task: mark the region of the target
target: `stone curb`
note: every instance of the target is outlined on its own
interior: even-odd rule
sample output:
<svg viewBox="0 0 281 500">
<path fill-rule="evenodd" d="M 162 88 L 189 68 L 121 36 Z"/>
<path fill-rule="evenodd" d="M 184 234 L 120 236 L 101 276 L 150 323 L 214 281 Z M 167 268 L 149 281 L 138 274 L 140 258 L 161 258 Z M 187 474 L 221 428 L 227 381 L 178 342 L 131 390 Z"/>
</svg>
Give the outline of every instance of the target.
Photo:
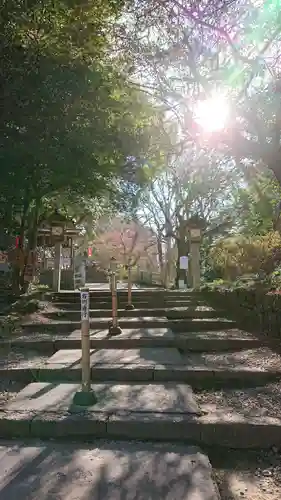
<svg viewBox="0 0 281 500">
<path fill-rule="evenodd" d="M 127 366 L 116 364 L 112 366 L 94 367 L 91 370 L 91 378 L 93 382 L 103 382 L 113 380 L 117 382 L 178 382 L 182 382 L 190 384 L 195 389 L 202 389 L 220 386 L 225 387 L 239 385 L 261 385 L 281 379 L 281 371 L 238 370 L 232 369 L 219 370 L 188 368 L 179 366 L 167 365 L 166 367 L 144 366 L 139 365 L 133 366 L 131 364 Z M 54 367 L 14 368 L 0 369 L 0 377 L 5 380 L 20 381 L 27 383 L 34 382 L 81 382 L 81 370 L 79 367 L 71 368 L 66 368 L 60 364 Z"/>
<path fill-rule="evenodd" d="M 257 418 L 247 422 L 243 421 L 226 421 L 213 415 L 209 417 L 197 417 L 189 414 L 136 412 L 117 412 L 113 413 L 97 412 L 68 413 L 48 412 L 40 413 L 0 411 L 0 437 L 5 439 L 14 438 L 58 438 L 73 438 L 90 441 L 99 438 L 126 440 L 160 441 L 165 442 L 172 441 L 181 442 L 186 441 L 190 444 L 196 444 L 202 446 L 217 446 L 240 449 L 259 448 L 268 449 L 273 446 L 281 446 L 281 419 Z"/>
</svg>

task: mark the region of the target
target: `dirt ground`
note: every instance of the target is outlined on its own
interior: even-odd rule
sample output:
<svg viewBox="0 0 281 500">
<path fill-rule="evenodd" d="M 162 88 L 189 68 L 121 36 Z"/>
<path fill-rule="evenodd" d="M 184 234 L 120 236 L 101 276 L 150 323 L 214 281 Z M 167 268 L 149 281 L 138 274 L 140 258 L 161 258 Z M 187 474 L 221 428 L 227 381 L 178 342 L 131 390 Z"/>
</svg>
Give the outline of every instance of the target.
<svg viewBox="0 0 281 500">
<path fill-rule="evenodd" d="M 0 349 L 0 368 L 6 370 L 6 369 L 21 368 L 35 368 L 45 363 L 49 356 L 30 350 L 10 348 L 6 346 L 1 348 Z M 16 397 L 17 393 L 25 387 L 26 383 L 18 381 L 14 381 L 3 378 L 0 382 L 0 411 L 8 401 Z"/>
<path fill-rule="evenodd" d="M 223 450 L 217 451 L 208 450 L 208 455 L 213 466 L 214 478 L 218 485 L 221 496 L 221 500 L 256 500 L 281 500 L 281 452 L 276 447 L 271 450 L 257 451 Z"/>
<path fill-rule="evenodd" d="M 265 417 L 281 417 L 281 382 L 268 383 L 262 386 L 251 387 L 240 389 L 225 389 L 196 392 L 196 400 L 202 410 L 212 413 L 223 410 L 227 413 L 232 414 L 239 414 L 245 418 L 248 418 L 256 416 Z"/>
</svg>

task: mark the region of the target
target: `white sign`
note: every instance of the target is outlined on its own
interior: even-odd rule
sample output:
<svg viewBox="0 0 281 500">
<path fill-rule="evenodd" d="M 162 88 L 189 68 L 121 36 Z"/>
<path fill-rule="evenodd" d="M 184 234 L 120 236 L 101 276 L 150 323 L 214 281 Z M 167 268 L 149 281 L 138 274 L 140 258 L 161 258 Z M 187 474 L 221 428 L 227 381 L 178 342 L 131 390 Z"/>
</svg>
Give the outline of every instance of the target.
<svg viewBox="0 0 281 500">
<path fill-rule="evenodd" d="M 185 289 L 185 284 L 184 280 L 179 280 L 179 285 L 178 283 L 179 289 Z"/>
<path fill-rule="evenodd" d="M 186 256 L 181 256 L 180 259 L 180 269 L 185 270 L 189 269 L 188 268 L 188 257 Z"/>
<path fill-rule="evenodd" d="M 81 291 L 81 321 L 89 320 L 89 292 L 83 291 Z"/>
</svg>

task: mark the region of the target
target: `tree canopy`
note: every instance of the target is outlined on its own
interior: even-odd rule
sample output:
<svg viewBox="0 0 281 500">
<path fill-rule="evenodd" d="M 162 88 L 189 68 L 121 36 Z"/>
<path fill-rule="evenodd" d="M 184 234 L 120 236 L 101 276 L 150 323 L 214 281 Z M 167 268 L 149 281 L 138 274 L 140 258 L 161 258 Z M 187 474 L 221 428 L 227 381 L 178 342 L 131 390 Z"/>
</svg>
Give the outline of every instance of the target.
<svg viewBox="0 0 281 500">
<path fill-rule="evenodd" d="M 1 92 L 0 157 L 2 166 L 0 210 L 6 220 L 6 227 L 13 226 L 15 217 L 26 212 L 30 206 L 44 197 L 69 192 L 91 196 L 113 189 L 116 176 L 122 177 L 129 183 L 138 182 L 138 170 L 144 157 L 157 153 L 150 139 L 157 130 L 157 114 L 145 97 L 129 83 L 114 64 L 107 60 L 108 34 L 123 2 L 110 1 L 106 2 L 88 1 L 82 5 L 80 1 L 35 2 L 5 2 L 2 10 L 0 43 L 3 60 L 0 78 Z"/>
<path fill-rule="evenodd" d="M 1 73 L 0 157 L 2 166 L 0 208 L 3 229 L 10 233 L 21 233 L 33 246 L 39 218 L 56 208 L 73 219 L 80 226 L 85 242 L 101 234 L 103 215 L 112 222 L 116 214 L 130 216 L 130 224 L 137 223 L 153 234 L 161 269 L 172 259 L 179 261 L 179 256 L 188 253 L 186 222 L 191 217 L 200 217 L 204 222 L 202 260 L 208 268 L 217 245 L 233 249 L 238 241 L 255 251 L 262 246 L 280 231 L 281 158 L 280 91 L 281 15 L 277 2 L 253 0 L 214 0 L 199 2 L 176 0 L 45 0 L 4 0 L 1 7 L 0 25 Z M 203 104 L 208 112 L 203 121 L 198 116 Z M 112 239 L 116 240 L 116 228 L 112 226 Z M 227 117 L 223 122 L 219 120 L 222 113 Z"/>
</svg>

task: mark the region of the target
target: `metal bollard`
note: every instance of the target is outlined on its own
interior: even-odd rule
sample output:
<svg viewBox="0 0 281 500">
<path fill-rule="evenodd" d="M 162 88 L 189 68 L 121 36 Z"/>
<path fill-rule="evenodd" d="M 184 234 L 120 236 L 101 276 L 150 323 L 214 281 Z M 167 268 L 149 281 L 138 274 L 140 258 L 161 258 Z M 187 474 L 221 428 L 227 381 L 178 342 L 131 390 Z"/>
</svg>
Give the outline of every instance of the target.
<svg viewBox="0 0 281 500">
<path fill-rule="evenodd" d="M 128 300 L 127 304 L 125 308 L 127 310 L 133 310 L 134 308 L 134 306 L 132 302 L 132 270 L 131 266 L 128 266 Z"/>
<path fill-rule="evenodd" d="M 122 333 L 122 329 L 120 327 L 118 323 L 118 318 L 117 299 L 116 278 L 116 274 L 113 270 L 111 273 L 111 285 L 112 307 L 112 320 L 109 325 L 109 327 L 108 334 L 112 336 L 121 334 Z"/>
<path fill-rule="evenodd" d="M 90 353 L 90 327 L 89 308 L 90 302 L 89 289 L 84 288 L 80 290 L 81 308 L 81 347 L 82 353 L 81 360 L 82 382 L 82 390 L 77 392 L 76 393 L 73 400 L 74 405 L 83 406 L 90 406 L 96 403 L 97 399 L 95 394 L 91 387 L 91 376 Z"/>
</svg>

